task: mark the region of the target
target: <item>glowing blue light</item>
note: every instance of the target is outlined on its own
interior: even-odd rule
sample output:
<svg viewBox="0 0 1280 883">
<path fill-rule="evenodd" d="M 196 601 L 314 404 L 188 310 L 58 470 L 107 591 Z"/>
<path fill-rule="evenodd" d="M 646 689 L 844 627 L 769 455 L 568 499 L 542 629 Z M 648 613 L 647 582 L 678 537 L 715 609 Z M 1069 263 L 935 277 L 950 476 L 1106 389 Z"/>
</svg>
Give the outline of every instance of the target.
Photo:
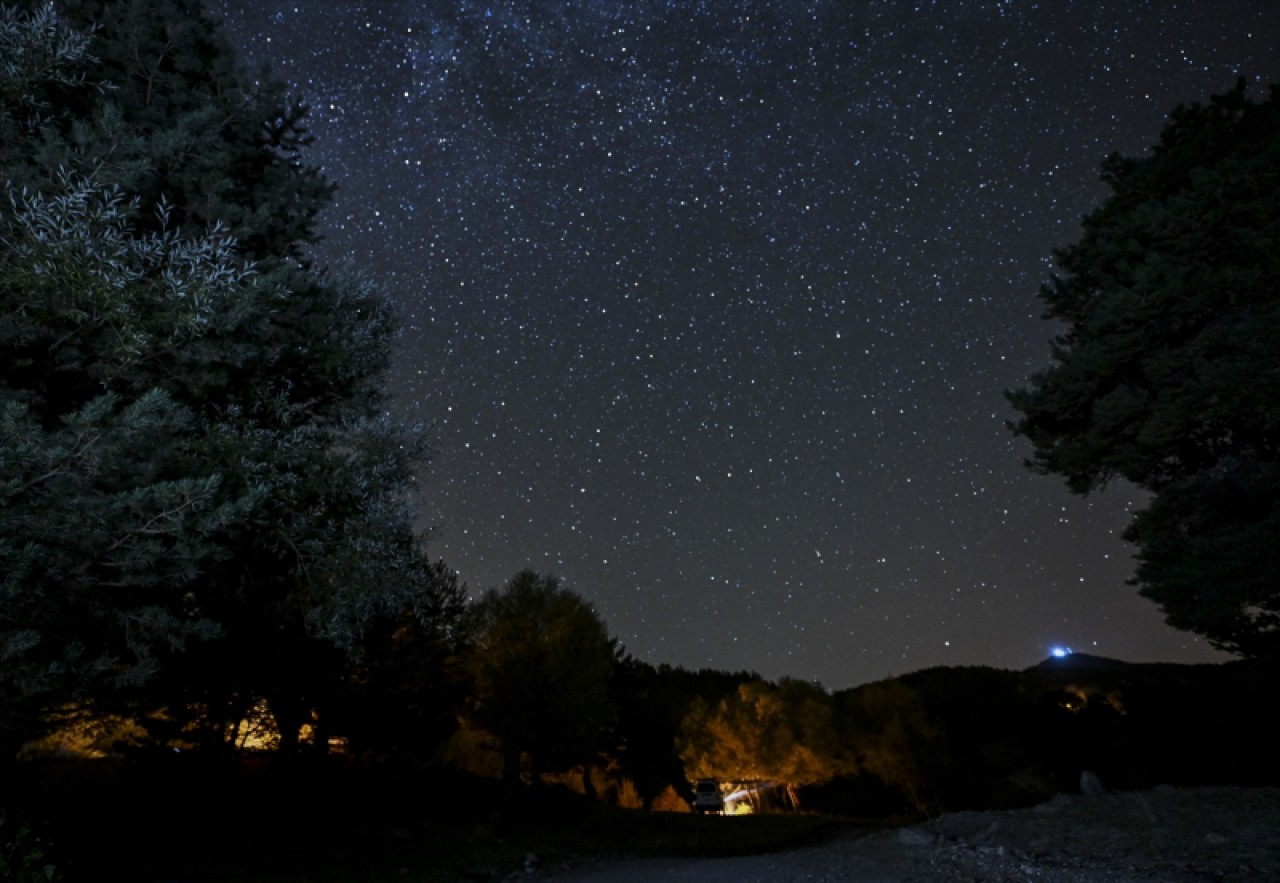
<svg viewBox="0 0 1280 883">
<path fill-rule="evenodd" d="M 1062 658 L 1072 654 L 1071 648 L 1062 646 L 1053 646 L 1050 651 L 1051 655 L 1056 658 Z"/>
</svg>

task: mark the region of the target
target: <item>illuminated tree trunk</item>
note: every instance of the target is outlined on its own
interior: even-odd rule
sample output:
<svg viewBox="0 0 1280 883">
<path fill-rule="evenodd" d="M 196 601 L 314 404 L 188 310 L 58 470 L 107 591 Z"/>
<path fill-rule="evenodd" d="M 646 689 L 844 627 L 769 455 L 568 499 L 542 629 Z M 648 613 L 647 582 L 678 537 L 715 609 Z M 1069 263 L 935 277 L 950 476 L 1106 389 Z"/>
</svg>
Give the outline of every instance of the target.
<svg viewBox="0 0 1280 883">
<path fill-rule="evenodd" d="M 268 704 L 279 733 L 278 754 L 283 758 L 291 758 L 297 755 L 301 727 L 307 718 L 306 711 L 298 703 L 269 698 Z"/>
</svg>

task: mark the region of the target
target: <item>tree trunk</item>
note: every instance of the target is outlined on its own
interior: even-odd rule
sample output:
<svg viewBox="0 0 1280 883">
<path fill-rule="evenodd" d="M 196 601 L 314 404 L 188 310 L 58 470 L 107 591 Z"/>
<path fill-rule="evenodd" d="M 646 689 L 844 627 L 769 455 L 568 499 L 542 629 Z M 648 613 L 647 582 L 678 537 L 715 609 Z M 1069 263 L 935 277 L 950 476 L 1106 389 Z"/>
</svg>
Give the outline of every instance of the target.
<svg viewBox="0 0 1280 883">
<path fill-rule="evenodd" d="M 312 742 L 309 754 L 318 758 L 326 758 L 329 750 L 329 738 L 332 728 L 327 724 L 328 718 L 322 713 L 317 713 L 312 716 Z"/>
<path fill-rule="evenodd" d="M 275 722 L 279 733 L 279 740 L 277 752 L 280 757 L 286 759 L 294 757 L 297 753 L 301 727 L 306 720 L 306 713 L 299 704 L 286 701 L 267 699 L 268 707 Z"/>
<path fill-rule="evenodd" d="M 503 745 L 503 768 L 500 812 L 505 817 L 510 817 L 514 810 L 520 782 L 521 764 L 521 752 L 516 746 Z"/>
</svg>

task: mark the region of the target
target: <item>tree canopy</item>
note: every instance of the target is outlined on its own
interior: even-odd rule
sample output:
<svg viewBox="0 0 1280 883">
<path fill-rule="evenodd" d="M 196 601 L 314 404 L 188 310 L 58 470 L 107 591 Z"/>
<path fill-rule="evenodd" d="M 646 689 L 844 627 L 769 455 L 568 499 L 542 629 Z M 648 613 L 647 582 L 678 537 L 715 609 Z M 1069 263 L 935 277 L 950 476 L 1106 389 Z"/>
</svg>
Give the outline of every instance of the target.
<svg viewBox="0 0 1280 883">
<path fill-rule="evenodd" d="M 1259 103 L 1247 98 L 1243 79 L 1236 88 L 1203 104 L 1175 108 L 1156 146 L 1144 157 L 1109 156 L 1102 169 L 1111 196 L 1085 220 L 1081 241 L 1054 253 L 1061 272 L 1041 289 L 1047 317 L 1067 327 L 1052 343 L 1053 364 L 1007 397 L 1021 415 L 1011 428 L 1033 444 L 1032 468 L 1064 477 L 1070 489 L 1083 495 L 1120 477 L 1151 493 L 1149 506 L 1137 513 L 1125 536 L 1137 545 L 1139 592 L 1160 605 L 1171 625 L 1200 633 L 1219 648 L 1248 655 L 1277 656 L 1280 651 L 1280 286 L 1280 87 Z"/>
<path fill-rule="evenodd" d="M 321 174 L 303 161 L 306 110 L 271 79 L 242 76 L 230 47 L 196 0 L 123 0 L 113 3 L 19 4 L 0 7 L 0 428 L 0 703 L 28 713 L 5 715 L 17 739 L 53 704 L 149 685 L 151 701 L 199 711 L 215 731 L 265 696 L 285 729 L 313 707 L 320 673 L 338 670 L 340 650 L 357 655 L 370 622 L 408 614 L 426 623 L 439 614 L 441 595 L 413 530 L 413 475 L 429 455 L 424 434 L 388 416 L 381 391 L 395 325 L 385 295 L 363 278 L 318 267 L 310 256 L 315 219 L 332 192 Z"/>
<path fill-rule="evenodd" d="M 797 787 L 822 783 L 854 769 L 849 752 L 839 741 L 829 696 L 820 686 L 792 679 L 784 679 L 775 685 L 759 680 L 741 682 L 736 691 L 713 706 L 700 696 L 694 700 L 683 723 L 681 756 L 690 775 L 744 781 L 767 781 L 783 789 L 792 805 L 798 806 Z"/>
<path fill-rule="evenodd" d="M 477 723 L 500 740 L 504 759 L 504 777 L 513 785 L 520 775 L 522 755 L 529 756 L 535 781 L 540 773 L 562 770 L 592 761 L 605 747 L 615 716 L 610 690 L 615 647 L 597 613 L 575 593 L 562 587 L 557 579 L 526 570 L 513 577 L 502 590 L 489 589 L 470 610 L 475 637 L 473 668 L 475 679 L 473 714 Z"/>
</svg>

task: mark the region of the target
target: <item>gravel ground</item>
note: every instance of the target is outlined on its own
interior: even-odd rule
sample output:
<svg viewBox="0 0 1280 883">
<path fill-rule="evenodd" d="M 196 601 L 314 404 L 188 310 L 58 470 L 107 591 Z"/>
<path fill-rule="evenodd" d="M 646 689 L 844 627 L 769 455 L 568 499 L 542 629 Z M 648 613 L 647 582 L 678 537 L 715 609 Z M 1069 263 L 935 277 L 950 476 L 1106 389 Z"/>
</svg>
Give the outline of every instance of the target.
<svg viewBox="0 0 1280 883">
<path fill-rule="evenodd" d="M 823 844 L 787 852 L 723 859 L 609 860 L 546 869 L 532 865 L 522 878 L 587 883 L 727 883 L 823 881 L 850 883 L 1146 883 L 1273 883 L 1280 880 L 1280 788 L 1160 788 L 1149 792 L 1111 794 L 1099 797 L 1061 796 L 1034 808 L 1005 812 L 966 812 L 949 814 L 922 825 L 898 830 L 842 835 Z"/>
</svg>

